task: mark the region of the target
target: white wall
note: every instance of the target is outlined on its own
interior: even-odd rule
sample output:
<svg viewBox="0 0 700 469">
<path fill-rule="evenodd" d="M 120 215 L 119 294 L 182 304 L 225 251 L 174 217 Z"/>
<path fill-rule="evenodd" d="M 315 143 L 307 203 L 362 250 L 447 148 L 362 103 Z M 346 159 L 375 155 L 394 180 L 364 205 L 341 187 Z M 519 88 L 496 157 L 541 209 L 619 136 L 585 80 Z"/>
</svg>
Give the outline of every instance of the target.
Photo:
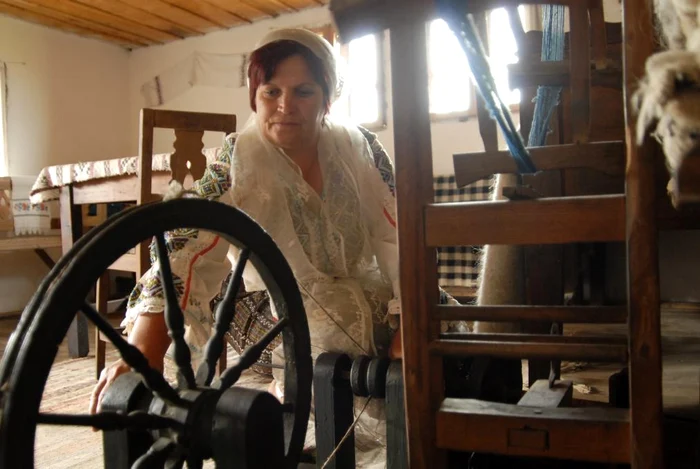
<svg viewBox="0 0 700 469">
<path fill-rule="evenodd" d="M 124 156 L 129 150 L 128 66 L 130 53 L 115 46 L 6 17 L 0 15 L 0 60 L 8 62 L 8 146 L 10 175 L 36 176 L 44 166 Z M 0 255 L 0 312 L 17 311 L 22 309 L 47 270 L 31 251 Z M 59 253 L 53 252 L 54 259 Z"/>
</svg>

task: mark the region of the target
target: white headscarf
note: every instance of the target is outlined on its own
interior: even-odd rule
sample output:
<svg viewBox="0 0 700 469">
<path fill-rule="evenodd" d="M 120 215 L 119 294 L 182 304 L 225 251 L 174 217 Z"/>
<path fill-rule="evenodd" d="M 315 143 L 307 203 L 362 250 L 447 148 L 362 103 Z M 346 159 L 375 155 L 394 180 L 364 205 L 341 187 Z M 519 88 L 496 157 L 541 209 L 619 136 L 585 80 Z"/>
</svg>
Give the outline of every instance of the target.
<svg viewBox="0 0 700 469">
<path fill-rule="evenodd" d="M 300 28 L 286 28 L 271 31 L 260 40 L 256 46 L 256 50 L 275 41 L 288 40 L 296 42 L 308 48 L 317 57 L 322 61 L 326 74 L 329 79 L 329 84 L 330 102 L 332 103 L 341 95 L 343 82 L 340 75 L 338 68 L 339 61 L 336 56 L 336 52 L 328 41 L 314 32 Z"/>
</svg>

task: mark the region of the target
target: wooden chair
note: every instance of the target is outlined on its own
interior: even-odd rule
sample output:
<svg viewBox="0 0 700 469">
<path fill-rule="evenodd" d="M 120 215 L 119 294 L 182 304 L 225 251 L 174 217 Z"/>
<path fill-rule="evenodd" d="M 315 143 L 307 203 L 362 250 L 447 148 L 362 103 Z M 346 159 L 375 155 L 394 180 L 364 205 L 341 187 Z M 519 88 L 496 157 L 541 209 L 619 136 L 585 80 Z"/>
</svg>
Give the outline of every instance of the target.
<svg viewBox="0 0 700 469">
<path fill-rule="evenodd" d="M 171 178 L 184 185 L 188 174 L 195 181 L 202 177 L 207 165 L 206 157 L 202 153 L 203 146 L 202 138 L 205 131 L 221 132 L 225 135 L 236 131 L 236 115 L 148 109 L 141 110 L 140 142 L 137 193 L 125 196 L 129 200 L 135 200 L 137 204 L 158 200 L 163 194 L 153 192 L 152 169 L 154 128 L 173 129 L 175 134 L 174 152 L 170 157 Z M 143 242 L 135 248 L 134 254 L 125 255 L 111 267 L 115 269 L 135 273 L 138 279 L 150 268 L 149 249 L 149 242 Z M 107 301 L 109 293 L 107 271 L 98 281 L 96 288 L 97 296 L 96 300 L 98 312 L 107 314 Z M 105 339 L 97 330 L 96 335 L 96 373 L 98 377 L 105 365 Z M 225 368 L 225 349 L 219 366 Z M 125 199 L 124 195 L 116 198 Z"/>
<path fill-rule="evenodd" d="M 399 241 L 401 271 L 403 360 L 410 464 L 412 468 L 446 467 L 447 450 L 613 463 L 630 463 L 634 469 L 663 467 L 659 290 L 653 147 L 648 141 L 641 147 L 634 145 L 634 116 L 626 109 L 626 141 L 590 142 L 590 25 L 591 11 L 599 2 L 555 1 L 568 6 L 571 14 L 571 63 L 556 65 L 568 68 L 572 106 L 572 143 L 529 149 L 535 164 L 541 171 L 580 167 L 618 174 L 625 168 L 625 194 L 564 197 L 439 205 L 433 203 L 431 150 L 425 22 L 435 16 L 433 0 L 331 0 L 330 8 L 343 40 L 390 28 Z M 435 248 L 442 246 L 492 244 L 553 244 L 626 240 L 628 253 L 628 308 L 546 305 L 524 306 L 438 306 Z M 444 398 L 443 360 L 445 356 L 481 356 L 518 359 L 614 360 L 629 363 L 630 408 L 567 408 L 502 404 L 470 399 Z M 484 336 L 473 334 L 448 337 L 440 333 L 441 320 L 521 321 L 628 323 L 628 341 L 621 344 L 599 337 L 576 338 L 535 334 Z M 643 75 L 645 59 L 654 51 L 651 2 L 624 1 L 624 94 L 627 105 L 637 78 Z M 464 183 L 500 172 L 516 172 L 515 164 L 508 154 L 487 149 L 488 153 L 455 160 L 455 169 Z M 517 6 L 521 0 L 474 0 L 467 4 L 475 13 L 499 6 Z M 527 3 L 553 3 L 533 0 Z"/>
</svg>

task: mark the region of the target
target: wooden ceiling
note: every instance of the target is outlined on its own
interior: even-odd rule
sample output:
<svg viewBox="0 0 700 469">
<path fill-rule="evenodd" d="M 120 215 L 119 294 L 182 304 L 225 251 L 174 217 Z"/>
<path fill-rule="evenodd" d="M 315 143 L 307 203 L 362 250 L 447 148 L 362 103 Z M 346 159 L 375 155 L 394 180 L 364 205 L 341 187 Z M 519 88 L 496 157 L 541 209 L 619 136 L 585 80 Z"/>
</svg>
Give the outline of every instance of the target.
<svg viewBox="0 0 700 469">
<path fill-rule="evenodd" d="M 330 0 L 0 0 L 0 13 L 23 20 L 89 37 L 100 39 L 131 49 L 175 41 L 180 39 L 247 24 L 312 7 L 326 5 Z"/>
</svg>

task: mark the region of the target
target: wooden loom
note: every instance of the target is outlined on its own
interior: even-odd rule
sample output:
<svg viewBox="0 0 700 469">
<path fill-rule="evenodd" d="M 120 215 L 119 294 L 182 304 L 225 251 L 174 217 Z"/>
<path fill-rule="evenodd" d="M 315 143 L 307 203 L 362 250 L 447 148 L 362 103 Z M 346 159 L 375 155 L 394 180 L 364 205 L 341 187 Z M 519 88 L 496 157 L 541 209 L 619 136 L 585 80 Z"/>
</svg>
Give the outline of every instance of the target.
<svg viewBox="0 0 700 469">
<path fill-rule="evenodd" d="M 333 0 L 330 7 L 343 40 L 390 28 L 400 257 L 401 266 L 403 362 L 410 466 L 414 468 L 445 467 L 448 450 L 631 464 L 634 469 L 663 467 L 658 253 L 657 249 L 656 148 L 648 139 L 640 148 L 634 144 L 635 119 L 629 108 L 629 97 L 644 72 L 644 62 L 654 49 L 651 1 L 623 3 L 623 59 L 626 141 L 589 144 L 588 88 L 591 79 L 588 23 L 571 22 L 572 50 L 570 68 L 572 99 L 580 107 L 573 121 L 576 144 L 531 150 L 531 154 L 538 168 L 563 169 L 578 155 L 586 154 L 581 167 L 625 169 L 625 194 L 546 198 L 527 200 L 439 205 L 433 203 L 430 122 L 429 118 L 425 22 L 436 15 L 431 0 Z M 628 308 L 541 306 L 518 307 L 438 306 L 435 260 L 435 247 L 477 244 L 559 244 L 578 242 L 626 241 L 628 256 Z M 630 409 L 529 407 L 443 397 L 443 356 L 456 356 L 518 358 L 621 361 L 629 364 Z M 478 337 L 471 335 L 448 338 L 440 334 L 440 320 L 513 320 L 578 323 L 620 322 L 629 324 L 627 344 L 611 343 L 598 337 L 577 339 L 537 335 Z M 468 4 L 472 12 L 524 3 L 516 0 L 472 0 Z M 531 4 L 556 3 L 567 5 L 573 16 L 580 17 L 581 10 L 598 7 L 599 2 L 567 1 L 545 2 L 532 0 Z"/>
</svg>

